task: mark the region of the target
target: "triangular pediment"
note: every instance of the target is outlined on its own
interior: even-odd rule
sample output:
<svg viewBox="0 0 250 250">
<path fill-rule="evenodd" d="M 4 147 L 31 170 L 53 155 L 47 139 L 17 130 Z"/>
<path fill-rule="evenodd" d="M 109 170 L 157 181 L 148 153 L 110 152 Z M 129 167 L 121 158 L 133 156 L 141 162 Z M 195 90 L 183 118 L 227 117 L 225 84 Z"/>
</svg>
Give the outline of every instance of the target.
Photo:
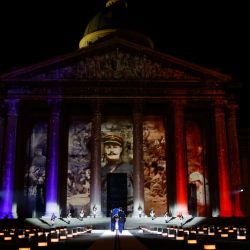
<svg viewBox="0 0 250 250">
<path fill-rule="evenodd" d="M 30 81 L 34 82 L 53 81 L 116 81 L 122 80 L 137 81 L 157 81 L 180 82 L 201 82 L 211 80 L 217 82 L 223 82 L 231 80 L 229 76 L 173 57 L 156 51 L 152 49 L 147 48 L 119 39 L 112 40 L 91 46 L 61 57 L 55 58 L 46 62 L 35 65 L 6 74 L 1 77 L 3 81 Z"/>
</svg>

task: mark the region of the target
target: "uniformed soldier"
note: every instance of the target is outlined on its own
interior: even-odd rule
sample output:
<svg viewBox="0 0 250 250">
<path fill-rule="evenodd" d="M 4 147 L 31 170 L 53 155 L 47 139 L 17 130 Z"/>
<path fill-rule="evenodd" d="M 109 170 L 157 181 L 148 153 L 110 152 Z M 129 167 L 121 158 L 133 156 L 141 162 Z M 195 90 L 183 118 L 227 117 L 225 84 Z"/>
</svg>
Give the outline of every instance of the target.
<svg viewBox="0 0 250 250">
<path fill-rule="evenodd" d="M 126 216 L 121 206 L 119 209 L 118 215 L 119 217 L 119 223 L 118 221 L 119 225 L 119 231 L 121 234 L 124 229 L 125 224 L 126 220 Z"/>
<path fill-rule="evenodd" d="M 111 231 L 119 230 L 118 229 L 118 223 L 119 217 L 118 212 L 119 214 L 119 208 L 115 208 L 112 210 L 111 217 Z"/>
</svg>

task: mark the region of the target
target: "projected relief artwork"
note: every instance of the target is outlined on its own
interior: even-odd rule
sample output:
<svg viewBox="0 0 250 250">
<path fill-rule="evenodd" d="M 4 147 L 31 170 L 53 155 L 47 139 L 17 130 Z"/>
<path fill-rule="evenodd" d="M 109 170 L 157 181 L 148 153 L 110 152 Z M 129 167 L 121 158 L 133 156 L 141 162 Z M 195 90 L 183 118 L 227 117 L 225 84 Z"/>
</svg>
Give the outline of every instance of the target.
<svg viewBox="0 0 250 250">
<path fill-rule="evenodd" d="M 102 169 L 101 174 L 102 202 L 102 208 L 103 212 L 109 215 L 109 211 L 113 208 L 119 206 L 123 207 L 127 214 L 130 214 L 133 210 L 133 167 L 132 163 L 133 157 L 133 128 L 132 121 L 126 117 L 110 117 L 103 120 L 101 127 L 102 141 L 101 150 L 102 154 L 101 165 Z"/>
<path fill-rule="evenodd" d="M 90 173 L 91 171 L 90 166 L 91 154 L 90 150 L 91 130 L 91 123 L 79 120 L 75 120 L 71 122 L 69 127 L 68 142 L 68 157 L 67 196 L 67 209 L 71 211 L 72 216 L 77 216 L 82 208 L 86 214 L 89 214 L 90 210 Z"/>
<path fill-rule="evenodd" d="M 151 116 L 145 118 L 143 125 L 143 147 L 144 169 L 144 190 L 145 208 L 145 212 L 148 216 L 152 207 L 154 209 L 157 216 L 162 216 L 165 214 L 167 207 L 167 199 L 166 166 L 166 145 L 165 132 L 164 121 L 161 117 Z"/>
<path fill-rule="evenodd" d="M 24 189 L 26 199 L 29 204 L 29 211 L 33 217 L 42 215 L 45 210 L 45 189 L 46 167 L 47 140 L 47 123 L 43 122 L 39 122 L 34 125 L 29 139 L 29 143 L 27 152 L 29 157 L 27 157 L 28 161 L 26 165 L 25 176 L 25 185 Z"/>
<path fill-rule="evenodd" d="M 209 185 L 207 175 L 207 170 L 205 164 L 205 153 L 204 146 L 205 144 L 204 139 L 202 136 L 202 131 L 200 126 L 197 122 L 193 121 L 187 121 L 186 126 L 186 142 L 187 150 L 188 172 L 189 194 L 189 209 L 193 215 L 200 216 L 206 216 L 206 210 L 209 206 Z"/>
</svg>

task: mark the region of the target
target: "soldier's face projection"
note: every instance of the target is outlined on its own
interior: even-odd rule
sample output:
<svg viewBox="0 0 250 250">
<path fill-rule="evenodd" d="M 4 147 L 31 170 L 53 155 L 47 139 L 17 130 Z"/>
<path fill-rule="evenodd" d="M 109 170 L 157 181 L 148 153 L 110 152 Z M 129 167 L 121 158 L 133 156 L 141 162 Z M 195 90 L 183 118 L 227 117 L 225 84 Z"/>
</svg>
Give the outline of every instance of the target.
<svg viewBox="0 0 250 250">
<path fill-rule="evenodd" d="M 105 154 L 108 161 L 117 161 L 121 158 L 120 157 L 122 151 L 122 147 L 116 144 L 105 144 L 104 147 Z"/>
</svg>

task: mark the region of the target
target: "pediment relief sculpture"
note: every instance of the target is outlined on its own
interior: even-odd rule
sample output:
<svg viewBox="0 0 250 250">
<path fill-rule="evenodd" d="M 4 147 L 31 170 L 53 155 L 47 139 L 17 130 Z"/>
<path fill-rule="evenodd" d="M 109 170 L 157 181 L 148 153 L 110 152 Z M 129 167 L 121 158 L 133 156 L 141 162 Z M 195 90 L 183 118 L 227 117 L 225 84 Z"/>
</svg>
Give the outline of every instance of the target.
<svg viewBox="0 0 250 250">
<path fill-rule="evenodd" d="M 145 55 L 138 54 L 136 55 L 117 50 L 113 50 L 104 54 L 98 55 L 80 57 L 77 62 L 73 62 L 66 66 L 61 64 L 59 67 L 57 64 L 57 69 L 48 70 L 44 73 L 33 72 L 23 77 L 35 80 L 200 80 L 200 78 L 193 75 L 180 68 L 176 65 L 167 62 L 159 63 L 161 62 L 156 62 L 150 59 Z"/>
</svg>

